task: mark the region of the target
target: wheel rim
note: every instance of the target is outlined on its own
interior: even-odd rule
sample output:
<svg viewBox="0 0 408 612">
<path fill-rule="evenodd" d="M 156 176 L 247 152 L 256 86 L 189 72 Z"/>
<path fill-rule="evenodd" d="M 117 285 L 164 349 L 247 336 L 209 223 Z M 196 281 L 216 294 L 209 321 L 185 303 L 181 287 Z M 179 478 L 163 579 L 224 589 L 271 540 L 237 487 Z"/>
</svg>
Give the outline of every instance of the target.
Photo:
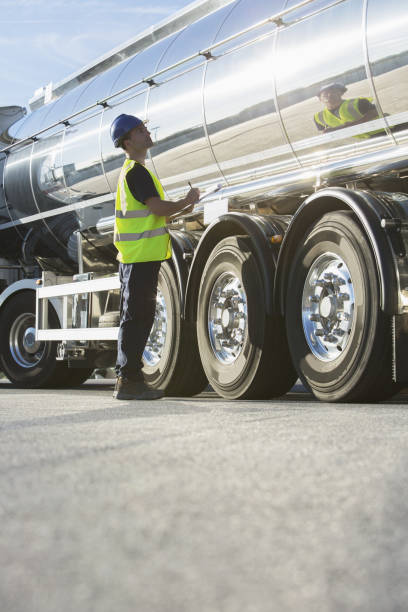
<svg viewBox="0 0 408 612">
<path fill-rule="evenodd" d="M 210 297 L 208 308 L 208 331 L 210 343 L 215 356 L 222 364 L 231 364 L 239 357 L 244 345 L 247 333 L 247 297 L 239 278 L 231 272 L 225 272 L 214 283 Z"/>
<path fill-rule="evenodd" d="M 317 258 L 313 263 L 305 281 L 302 298 L 302 320 L 305 337 L 311 351 L 320 360 L 329 362 L 338 358 L 346 348 L 349 341 L 354 319 L 354 306 L 355 302 L 353 282 L 349 269 L 343 259 L 334 253 L 326 253 Z"/>
<path fill-rule="evenodd" d="M 164 297 L 160 290 L 157 291 L 155 317 L 153 325 L 143 353 L 143 359 L 146 365 L 152 367 L 157 365 L 161 359 L 164 346 L 166 341 L 167 331 L 167 310 Z"/>
<path fill-rule="evenodd" d="M 14 360 L 20 367 L 27 368 L 33 368 L 40 362 L 44 354 L 45 348 L 45 343 L 36 341 L 35 338 L 35 316 L 31 313 L 24 313 L 15 319 L 10 329 L 9 338 L 9 344 L 10 352 Z"/>
</svg>

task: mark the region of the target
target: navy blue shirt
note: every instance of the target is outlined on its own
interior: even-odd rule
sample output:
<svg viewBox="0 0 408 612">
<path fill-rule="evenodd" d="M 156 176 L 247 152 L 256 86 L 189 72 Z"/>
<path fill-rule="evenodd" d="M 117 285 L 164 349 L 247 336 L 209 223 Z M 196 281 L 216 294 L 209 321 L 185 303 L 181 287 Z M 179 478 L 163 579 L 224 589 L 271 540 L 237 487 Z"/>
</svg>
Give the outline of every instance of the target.
<svg viewBox="0 0 408 612">
<path fill-rule="evenodd" d="M 152 197 L 160 197 L 153 180 L 147 169 L 139 163 L 136 163 L 132 169 L 126 174 L 126 180 L 131 193 L 135 199 L 145 204 L 146 200 Z"/>
</svg>

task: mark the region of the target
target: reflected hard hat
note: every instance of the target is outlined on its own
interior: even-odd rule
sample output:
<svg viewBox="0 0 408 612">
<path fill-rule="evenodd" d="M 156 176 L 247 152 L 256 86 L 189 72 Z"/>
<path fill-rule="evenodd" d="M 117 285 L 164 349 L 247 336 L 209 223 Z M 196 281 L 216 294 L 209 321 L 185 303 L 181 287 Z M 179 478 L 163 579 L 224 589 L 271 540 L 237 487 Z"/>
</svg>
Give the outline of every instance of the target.
<svg viewBox="0 0 408 612">
<path fill-rule="evenodd" d="M 135 116 L 126 114 L 121 114 L 114 119 L 111 125 L 110 132 L 111 137 L 115 147 L 119 147 L 122 139 L 129 131 L 143 123 L 143 121 Z"/>
<path fill-rule="evenodd" d="M 338 89 L 343 93 L 348 90 L 347 89 L 342 83 L 334 82 L 332 82 L 321 87 L 319 91 L 318 96 L 320 96 L 322 92 L 331 89 Z"/>
</svg>

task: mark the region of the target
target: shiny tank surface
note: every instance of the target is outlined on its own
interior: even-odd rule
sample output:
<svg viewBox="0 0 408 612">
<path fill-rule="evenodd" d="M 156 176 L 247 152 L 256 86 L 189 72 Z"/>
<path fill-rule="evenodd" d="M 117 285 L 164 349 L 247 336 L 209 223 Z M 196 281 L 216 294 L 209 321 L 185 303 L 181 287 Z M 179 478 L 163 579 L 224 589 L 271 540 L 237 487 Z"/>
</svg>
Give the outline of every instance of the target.
<svg viewBox="0 0 408 612">
<path fill-rule="evenodd" d="M 16 230 L 25 255 L 73 259 L 70 249 L 73 231 L 79 226 L 87 235 L 88 244 L 95 257 L 114 261 L 114 253 L 102 232 L 93 231 L 113 215 L 115 187 L 124 157 L 123 150 L 113 148 L 108 131 L 112 121 L 119 113 L 132 113 L 148 120 L 154 143 L 147 165 L 157 173 L 170 199 L 180 197 L 186 193 L 188 179 L 203 190 L 223 182 L 223 193 L 238 206 L 255 201 L 277 213 L 293 213 L 306 195 L 321 185 L 342 184 L 355 180 L 374 181 L 379 177 L 392 178 L 408 166 L 408 16 L 405 0 L 303 0 L 234 0 L 214 10 L 214 3 L 208 3 L 208 14 L 159 40 L 83 83 L 11 126 L 8 136 L 16 143 L 8 149 L 4 172 L 5 201 L 0 230 Z M 367 99 L 375 109 L 375 118 L 335 131 L 319 131 L 314 117 L 325 109 L 318 95 L 322 86 L 335 82 L 345 86 L 344 100 Z"/>
</svg>

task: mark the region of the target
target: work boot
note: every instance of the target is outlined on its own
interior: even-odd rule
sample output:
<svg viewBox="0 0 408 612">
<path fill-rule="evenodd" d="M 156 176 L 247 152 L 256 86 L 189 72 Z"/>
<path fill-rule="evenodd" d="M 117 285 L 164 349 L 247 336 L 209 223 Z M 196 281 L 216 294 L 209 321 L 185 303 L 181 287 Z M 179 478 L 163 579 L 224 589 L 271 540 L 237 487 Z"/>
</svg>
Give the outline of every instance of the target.
<svg viewBox="0 0 408 612">
<path fill-rule="evenodd" d="M 117 378 L 113 397 L 119 400 L 153 400 L 162 398 L 164 395 L 163 391 L 149 387 L 144 381 L 133 381 L 121 376 Z"/>
</svg>

